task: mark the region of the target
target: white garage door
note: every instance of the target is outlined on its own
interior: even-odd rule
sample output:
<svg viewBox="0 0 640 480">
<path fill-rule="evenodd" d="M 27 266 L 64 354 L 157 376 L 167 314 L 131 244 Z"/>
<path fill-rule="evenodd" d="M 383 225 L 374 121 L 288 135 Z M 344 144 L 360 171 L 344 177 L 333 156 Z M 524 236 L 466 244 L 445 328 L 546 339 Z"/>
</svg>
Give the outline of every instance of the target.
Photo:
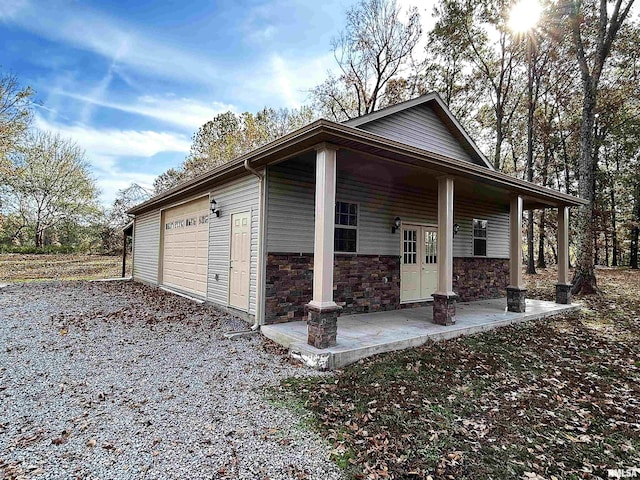
<svg viewBox="0 0 640 480">
<path fill-rule="evenodd" d="M 163 249 L 162 264 L 163 284 L 172 287 L 205 296 L 207 283 L 209 202 L 207 197 L 169 209 L 163 213 Z"/>
</svg>

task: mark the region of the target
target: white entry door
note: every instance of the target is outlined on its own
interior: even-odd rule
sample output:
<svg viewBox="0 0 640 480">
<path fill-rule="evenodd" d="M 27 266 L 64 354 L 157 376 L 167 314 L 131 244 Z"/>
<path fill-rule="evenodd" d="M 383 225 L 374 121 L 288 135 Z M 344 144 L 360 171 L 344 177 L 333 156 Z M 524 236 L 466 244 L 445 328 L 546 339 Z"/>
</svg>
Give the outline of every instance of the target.
<svg viewBox="0 0 640 480">
<path fill-rule="evenodd" d="M 403 225 L 402 233 L 401 277 L 400 281 L 401 293 L 401 302 L 428 300 L 437 289 L 438 260 L 437 253 L 437 228 L 414 225 Z"/>
<path fill-rule="evenodd" d="M 438 268 L 437 257 L 437 227 L 422 227 L 422 237 L 423 241 L 421 245 L 423 246 L 422 259 L 422 271 L 421 294 L 421 298 L 429 298 L 437 289 Z"/>
<path fill-rule="evenodd" d="M 249 298 L 250 268 L 250 258 L 251 218 L 250 211 L 231 215 L 231 247 L 229 297 L 229 302 L 230 306 L 246 311 L 248 310 Z"/>
</svg>

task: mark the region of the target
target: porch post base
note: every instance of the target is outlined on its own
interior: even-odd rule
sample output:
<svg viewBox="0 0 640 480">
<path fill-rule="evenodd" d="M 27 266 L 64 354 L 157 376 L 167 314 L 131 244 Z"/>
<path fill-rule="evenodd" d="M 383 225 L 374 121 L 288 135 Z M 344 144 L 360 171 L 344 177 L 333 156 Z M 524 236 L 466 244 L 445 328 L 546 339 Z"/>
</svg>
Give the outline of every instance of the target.
<svg viewBox="0 0 640 480">
<path fill-rule="evenodd" d="M 556 303 L 561 304 L 571 304 L 571 290 L 573 286 L 572 284 L 562 284 L 560 283 L 555 285 L 556 289 Z"/>
<path fill-rule="evenodd" d="M 522 313 L 526 312 L 526 294 L 527 290 L 522 288 L 516 287 L 507 287 L 507 309 L 509 312 Z"/>
<path fill-rule="evenodd" d="M 457 295 L 451 295 L 435 294 L 432 295 L 433 299 L 433 319 L 434 323 L 447 326 L 455 324 Z"/>
<path fill-rule="evenodd" d="M 337 331 L 337 320 L 341 312 L 342 308 L 338 306 L 325 308 L 319 308 L 308 303 L 305 307 L 308 313 L 307 317 L 308 333 L 308 344 L 319 349 L 324 349 L 336 345 Z"/>
</svg>

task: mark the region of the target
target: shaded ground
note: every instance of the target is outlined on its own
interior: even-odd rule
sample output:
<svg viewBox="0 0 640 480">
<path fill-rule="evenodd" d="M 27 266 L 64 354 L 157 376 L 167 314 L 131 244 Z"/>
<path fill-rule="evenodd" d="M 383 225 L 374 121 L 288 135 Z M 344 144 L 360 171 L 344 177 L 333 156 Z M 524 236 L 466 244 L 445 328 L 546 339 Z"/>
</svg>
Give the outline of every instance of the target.
<svg viewBox="0 0 640 480">
<path fill-rule="evenodd" d="M 484 334 L 427 345 L 420 348 L 374 357 L 349 367 L 329 377 L 287 380 L 273 393 L 313 412 L 316 429 L 332 443 L 334 460 L 345 467 L 351 478 L 549 478 L 607 478 L 607 468 L 640 467 L 640 272 L 625 270 L 598 270 L 599 283 L 603 296 L 578 299 L 586 306 L 581 311 L 546 320 L 504 328 Z M 531 297 L 553 299 L 554 271 L 528 277 Z"/>
<path fill-rule="evenodd" d="M 305 427 L 303 417 L 265 399 L 264 389 L 277 385 L 283 378 L 318 374 L 290 363 L 259 336 L 228 341 L 222 334 L 248 325 L 214 309 L 150 287 L 130 282 L 36 282 L 11 285 L 0 290 L 0 479 L 185 479 L 200 478 L 266 480 L 337 480 L 342 473 L 329 459 L 329 446 Z"/>
<path fill-rule="evenodd" d="M 122 257 L 79 254 L 2 254 L 0 258 L 0 283 L 48 280 L 85 280 L 120 277 L 122 273 Z M 127 257 L 127 275 L 130 275 L 131 258 Z"/>
</svg>

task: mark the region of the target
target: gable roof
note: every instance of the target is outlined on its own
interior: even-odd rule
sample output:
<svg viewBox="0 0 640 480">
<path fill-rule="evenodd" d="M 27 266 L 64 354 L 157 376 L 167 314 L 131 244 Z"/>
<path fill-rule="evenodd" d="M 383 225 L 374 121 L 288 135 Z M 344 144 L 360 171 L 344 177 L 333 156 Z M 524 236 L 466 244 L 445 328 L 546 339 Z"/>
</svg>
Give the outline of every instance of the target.
<svg viewBox="0 0 640 480">
<path fill-rule="evenodd" d="M 467 152 L 475 162 L 492 170 L 495 170 L 492 164 L 484 155 L 449 109 L 444 101 L 437 92 L 432 92 L 421 96 L 365 115 L 343 122 L 343 124 L 359 128 L 393 115 L 411 109 L 422 106 L 427 106 L 433 110 L 450 132 Z"/>
<path fill-rule="evenodd" d="M 574 206 L 586 204 L 586 200 L 545 187 L 466 161 L 458 160 L 386 138 L 355 127 L 326 120 L 320 119 L 237 158 L 180 184 L 130 209 L 127 213 L 136 215 L 169 204 L 187 195 L 203 193 L 210 190 L 213 186 L 223 184 L 235 178 L 252 174 L 245 168 L 248 164 L 255 169 L 286 160 L 315 149 L 320 143 L 329 143 L 339 148 L 355 150 L 404 164 L 433 169 L 446 174 L 468 179 L 483 184 L 521 195 L 525 198 L 525 208 L 537 208 L 555 206 Z"/>
</svg>

